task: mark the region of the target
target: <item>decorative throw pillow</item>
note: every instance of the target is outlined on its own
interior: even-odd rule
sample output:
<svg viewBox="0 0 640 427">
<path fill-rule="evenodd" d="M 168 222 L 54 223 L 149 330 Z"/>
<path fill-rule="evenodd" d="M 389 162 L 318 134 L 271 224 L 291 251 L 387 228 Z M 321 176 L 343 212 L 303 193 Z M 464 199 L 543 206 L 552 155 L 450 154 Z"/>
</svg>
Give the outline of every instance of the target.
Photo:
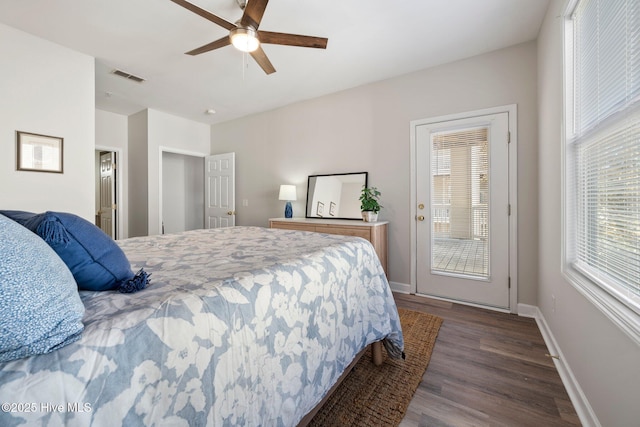
<svg viewBox="0 0 640 427">
<path fill-rule="evenodd" d="M 0 210 L 0 214 L 5 216 L 21 224 L 30 219 L 34 217 L 36 214 L 31 212 L 12 210 Z"/>
<path fill-rule="evenodd" d="M 135 292 L 145 288 L 148 283 L 149 276 L 142 268 L 135 276 L 131 269 L 130 264 L 125 254 L 113 239 L 93 224 L 74 214 L 48 211 L 28 217 L 28 213 L 17 211 L 0 211 L 0 212 L 14 219 L 44 239 L 65 263 L 69 268 L 75 279 L 79 289 L 96 291 L 115 290 L 126 293 Z"/>
<path fill-rule="evenodd" d="M 84 327 L 82 321 L 84 306 L 80 299 L 73 276 L 65 264 L 43 240 L 22 226 L 0 214 L 0 314 L 2 318 L 0 325 L 0 363 L 53 351 L 79 339 Z"/>
</svg>

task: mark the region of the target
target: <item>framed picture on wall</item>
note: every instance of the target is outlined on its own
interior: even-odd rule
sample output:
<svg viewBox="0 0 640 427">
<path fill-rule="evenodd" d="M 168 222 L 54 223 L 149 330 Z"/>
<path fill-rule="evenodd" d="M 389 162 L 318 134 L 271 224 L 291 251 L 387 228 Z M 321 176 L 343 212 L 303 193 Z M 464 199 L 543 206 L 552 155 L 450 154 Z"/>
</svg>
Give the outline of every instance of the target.
<svg viewBox="0 0 640 427">
<path fill-rule="evenodd" d="M 63 138 L 18 131 L 16 131 L 17 151 L 17 170 L 22 171 L 35 171 L 42 172 L 63 173 Z"/>
</svg>

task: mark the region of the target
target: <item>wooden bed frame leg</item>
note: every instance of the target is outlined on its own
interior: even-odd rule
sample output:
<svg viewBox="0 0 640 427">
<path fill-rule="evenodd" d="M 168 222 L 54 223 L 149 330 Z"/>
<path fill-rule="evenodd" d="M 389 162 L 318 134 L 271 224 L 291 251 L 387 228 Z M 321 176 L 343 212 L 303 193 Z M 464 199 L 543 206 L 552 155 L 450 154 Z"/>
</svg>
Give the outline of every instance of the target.
<svg viewBox="0 0 640 427">
<path fill-rule="evenodd" d="M 372 357 L 374 365 L 379 366 L 381 365 L 383 361 L 382 348 L 382 341 L 378 341 L 371 344 L 372 353 Z"/>
</svg>

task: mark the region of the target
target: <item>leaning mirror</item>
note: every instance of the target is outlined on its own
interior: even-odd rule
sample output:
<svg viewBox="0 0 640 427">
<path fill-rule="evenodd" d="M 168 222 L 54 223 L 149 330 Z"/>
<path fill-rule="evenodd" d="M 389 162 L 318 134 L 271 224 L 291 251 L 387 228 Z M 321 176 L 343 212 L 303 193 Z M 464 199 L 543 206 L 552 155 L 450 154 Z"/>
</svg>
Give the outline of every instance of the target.
<svg viewBox="0 0 640 427">
<path fill-rule="evenodd" d="M 308 177 L 308 183 L 306 207 L 306 218 L 341 219 L 362 219 L 359 197 L 363 186 L 367 186 L 368 172 L 359 172 L 357 173 L 348 173 L 324 175 L 313 175 Z"/>
</svg>

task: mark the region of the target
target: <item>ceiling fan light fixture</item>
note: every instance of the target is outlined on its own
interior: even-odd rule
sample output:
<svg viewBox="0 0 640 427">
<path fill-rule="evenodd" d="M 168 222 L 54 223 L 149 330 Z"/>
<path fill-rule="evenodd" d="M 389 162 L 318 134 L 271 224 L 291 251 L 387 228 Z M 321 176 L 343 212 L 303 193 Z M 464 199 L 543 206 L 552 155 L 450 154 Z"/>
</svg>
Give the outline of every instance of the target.
<svg viewBox="0 0 640 427">
<path fill-rule="evenodd" d="M 257 37 L 257 32 L 253 28 L 247 27 L 238 27 L 231 30 L 229 35 L 232 45 L 239 50 L 243 52 L 252 52 L 259 48 L 260 43 Z"/>
</svg>

